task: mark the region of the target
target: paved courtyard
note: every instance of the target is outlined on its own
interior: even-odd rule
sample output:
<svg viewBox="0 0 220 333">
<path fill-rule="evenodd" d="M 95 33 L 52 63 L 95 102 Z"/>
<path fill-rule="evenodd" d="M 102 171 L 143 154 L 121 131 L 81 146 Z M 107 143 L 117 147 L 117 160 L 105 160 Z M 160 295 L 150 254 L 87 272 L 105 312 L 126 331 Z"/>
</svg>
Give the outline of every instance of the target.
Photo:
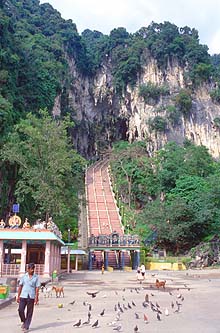
<svg viewBox="0 0 220 333">
<path fill-rule="evenodd" d="M 64 285 L 65 298 L 56 298 L 54 293 L 51 298 L 46 298 L 40 292 L 40 304 L 36 306 L 30 332 L 43 333 L 58 333 L 63 332 L 67 333 L 78 332 L 82 333 L 97 332 L 103 333 L 116 332 L 132 333 L 136 331 L 141 332 L 195 333 L 196 329 L 200 333 L 220 333 L 220 316 L 219 312 L 220 306 L 220 270 L 190 270 L 177 272 L 165 271 L 159 272 L 147 271 L 146 279 L 142 285 L 137 282 L 135 272 L 105 272 L 104 275 L 96 271 L 92 272 L 84 271 L 78 272 L 61 277 L 60 284 Z M 15 302 L 0 311 L 0 324 L 1 332 L 10 333 L 16 333 L 21 331 L 17 310 L 18 306 Z M 157 278 L 161 280 L 166 280 L 166 289 L 156 289 L 155 282 Z M 94 298 L 86 293 L 99 291 Z M 88 311 L 91 315 L 90 324 L 82 324 L 88 320 Z M 81 325 L 77 327 L 72 326 L 81 320 Z M 98 328 L 91 327 L 98 320 Z M 148 306 L 145 302 L 145 297 L 149 299 Z M 59 308 L 60 303 L 63 307 Z"/>
</svg>

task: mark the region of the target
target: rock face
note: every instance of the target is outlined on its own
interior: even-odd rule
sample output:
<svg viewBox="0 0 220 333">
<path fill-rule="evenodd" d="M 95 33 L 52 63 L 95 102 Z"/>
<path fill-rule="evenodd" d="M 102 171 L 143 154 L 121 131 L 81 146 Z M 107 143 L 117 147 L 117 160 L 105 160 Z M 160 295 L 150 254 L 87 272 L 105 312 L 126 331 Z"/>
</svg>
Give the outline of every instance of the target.
<svg viewBox="0 0 220 333">
<path fill-rule="evenodd" d="M 213 120 L 220 115 L 220 105 L 213 103 L 210 96 L 211 85 L 203 85 L 192 93 L 193 102 L 190 114 L 186 117 L 181 116 L 176 126 L 172 125 L 167 119 L 167 107 L 174 104 L 173 98 L 180 90 L 185 87 L 184 74 L 187 70 L 179 66 L 175 60 L 168 64 L 166 72 L 159 69 L 155 60 L 146 55 L 144 61 L 145 65 L 134 89 L 128 86 L 122 97 L 115 92 L 113 86 L 113 78 L 111 68 L 111 59 L 107 59 L 93 79 L 81 75 L 77 70 L 73 59 L 69 59 L 69 73 L 71 80 L 71 87 L 68 92 L 69 107 L 72 111 L 72 116 L 75 122 L 75 126 L 72 132 L 73 141 L 78 151 L 85 157 L 93 157 L 101 153 L 99 152 L 112 146 L 112 142 L 123 139 L 132 142 L 136 140 L 145 140 L 149 153 L 154 151 L 160 148 L 169 141 L 175 141 L 180 144 L 186 139 L 189 139 L 198 145 L 205 145 L 209 150 L 213 157 L 218 158 L 220 153 L 220 132 L 218 128 L 215 128 Z M 144 99 L 139 96 L 139 86 L 151 82 L 159 86 L 167 85 L 170 92 L 168 96 L 161 96 L 156 103 L 145 103 Z M 156 132 L 149 127 L 149 120 L 154 118 L 157 114 L 166 120 L 166 127 L 164 131 Z M 54 115 L 59 114 L 59 109 L 61 109 L 61 97 L 57 96 L 54 106 Z"/>
<path fill-rule="evenodd" d="M 191 255 L 194 259 L 189 263 L 188 268 L 202 268 L 210 266 L 219 265 L 220 263 L 220 240 L 218 236 L 214 236 L 209 242 L 202 243 L 197 246 L 190 251 L 190 257 Z"/>
</svg>

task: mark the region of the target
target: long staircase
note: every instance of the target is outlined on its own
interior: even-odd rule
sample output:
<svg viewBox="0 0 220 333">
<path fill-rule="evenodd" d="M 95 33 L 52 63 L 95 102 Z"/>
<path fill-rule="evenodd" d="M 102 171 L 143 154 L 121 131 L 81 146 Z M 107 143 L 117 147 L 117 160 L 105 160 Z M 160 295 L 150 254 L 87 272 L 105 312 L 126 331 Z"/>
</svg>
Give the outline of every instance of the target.
<svg viewBox="0 0 220 333">
<path fill-rule="evenodd" d="M 127 235 L 124 235 L 124 230 L 121 219 L 112 188 L 108 169 L 109 163 L 107 159 L 98 162 L 88 168 L 86 175 L 86 191 L 87 213 L 87 227 L 88 233 L 87 237 L 89 246 L 92 250 L 92 269 L 99 269 L 104 262 L 105 258 L 104 254 L 108 250 L 108 265 L 116 269 L 121 268 L 122 256 L 121 252 L 123 249 L 123 265 L 130 266 L 131 264 L 130 252 L 129 250 L 135 246 L 130 240 L 130 245 Z M 139 246 L 136 242 L 135 247 Z"/>
</svg>

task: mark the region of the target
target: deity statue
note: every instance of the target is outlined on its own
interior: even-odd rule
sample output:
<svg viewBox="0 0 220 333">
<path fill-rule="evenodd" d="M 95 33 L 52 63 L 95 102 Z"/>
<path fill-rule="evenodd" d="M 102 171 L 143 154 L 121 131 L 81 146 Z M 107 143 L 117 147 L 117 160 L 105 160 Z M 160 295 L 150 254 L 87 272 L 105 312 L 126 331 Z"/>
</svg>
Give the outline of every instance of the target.
<svg viewBox="0 0 220 333">
<path fill-rule="evenodd" d="M 30 227 L 30 223 L 29 223 L 27 218 L 25 218 L 25 220 L 23 224 L 23 229 L 29 229 Z"/>
<path fill-rule="evenodd" d="M 3 219 L 1 219 L 0 224 L 0 229 L 1 229 L 5 228 L 5 223 Z"/>
</svg>

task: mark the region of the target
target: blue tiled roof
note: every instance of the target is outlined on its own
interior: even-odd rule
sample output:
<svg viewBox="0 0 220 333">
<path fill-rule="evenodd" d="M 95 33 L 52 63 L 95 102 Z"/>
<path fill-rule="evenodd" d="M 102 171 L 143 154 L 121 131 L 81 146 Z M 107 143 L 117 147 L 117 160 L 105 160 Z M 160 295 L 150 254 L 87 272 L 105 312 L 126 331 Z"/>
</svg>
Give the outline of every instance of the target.
<svg viewBox="0 0 220 333">
<path fill-rule="evenodd" d="M 60 244 L 64 245 L 64 242 L 57 236 L 52 232 L 44 231 L 21 231 L 20 229 L 18 230 L 7 230 L 1 231 L 0 229 L 0 241 L 1 239 L 4 240 L 55 240 L 59 242 Z"/>
</svg>

